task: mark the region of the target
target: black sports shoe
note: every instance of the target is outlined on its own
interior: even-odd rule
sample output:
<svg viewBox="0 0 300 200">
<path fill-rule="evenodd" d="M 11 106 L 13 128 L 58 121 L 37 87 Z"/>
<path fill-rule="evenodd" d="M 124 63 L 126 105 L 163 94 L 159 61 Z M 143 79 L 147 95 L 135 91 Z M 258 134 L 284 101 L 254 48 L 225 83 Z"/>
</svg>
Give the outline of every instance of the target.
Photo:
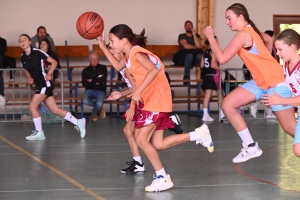
<svg viewBox="0 0 300 200">
<path fill-rule="evenodd" d="M 132 161 L 128 161 L 127 160 L 126 165 L 130 165 L 129 167 L 124 169 L 120 170 L 121 173 L 126 174 L 143 174 L 145 173 L 145 169 L 144 164 L 140 164 L 140 163 L 134 160 Z"/>
<path fill-rule="evenodd" d="M 170 117 L 174 124 L 175 124 L 174 128 L 169 128 L 169 130 L 175 132 L 176 134 L 180 134 L 184 133 L 184 130 L 181 124 L 181 122 L 179 116 L 175 113 L 170 116 Z"/>
</svg>

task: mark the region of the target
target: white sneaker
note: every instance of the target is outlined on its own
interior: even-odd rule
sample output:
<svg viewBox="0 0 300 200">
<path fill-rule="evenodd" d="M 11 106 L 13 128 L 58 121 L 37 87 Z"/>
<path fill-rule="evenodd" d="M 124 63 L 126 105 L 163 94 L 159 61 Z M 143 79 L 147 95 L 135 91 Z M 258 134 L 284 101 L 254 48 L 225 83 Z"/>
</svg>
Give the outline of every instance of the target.
<svg viewBox="0 0 300 200">
<path fill-rule="evenodd" d="M 249 147 L 243 143 L 243 148 L 242 148 L 240 153 L 234 158 L 233 159 L 233 163 L 239 163 L 244 162 L 252 158 L 258 157 L 262 155 L 263 152 L 259 147 L 257 142 L 255 142 L 255 146 L 253 147 Z"/>
<path fill-rule="evenodd" d="M 84 118 L 80 119 L 78 119 L 77 126 L 74 127 L 76 130 L 80 132 L 81 139 L 82 138 L 84 138 L 86 133 L 85 124 L 86 126 L 86 119 Z"/>
<path fill-rule="evenodd" d="M 150 192 L 156 192 L 163 191 L 169 189 L 174 185 L 171 179 L 169 174 L 167 174 L 167 177 L 159 176 L 154 179 L 151 184 L 152 185 L 147 186 L 145 189 L 145 191 Z"/>
<path fill-rule="evenodd" d="M 210 122 L 215 120 L 212 118 L 211 118 L 208 114 L 207 116 L 203 116 L 202 121 Z"/>
<path fill-rule="evenodd" d="M 256 103 L 252 103 L 249 107 L 250 114 L 253 118 L 257 118 L 257 107 Z"/>
<path fill-rule="evenodd" d="M 211 154 L 214 150 L 214 145 L 211 137 L 210 132 L 207 125 L 205 124 L 202 125 L 202 126 L 194 130 L 199 134 L 199 140 L 196 140 L 196 145 L 200 143 L 201 144 L 205 147 L 207 147 L 208 150 Z"/>
<path fill-rule="evenodd" d="M 223 111 L 221 109 L 220 118 L 220 119 L 225 118 L 225 115 Z"/>
<path fill-rule="evenodd" d="M 31 141 L 34 140 L 45 140 L 46 138 L 43 131 L 41 131 L 33 130 L 31 135 L 26 137 L 26 139 Z"/>
</svg>

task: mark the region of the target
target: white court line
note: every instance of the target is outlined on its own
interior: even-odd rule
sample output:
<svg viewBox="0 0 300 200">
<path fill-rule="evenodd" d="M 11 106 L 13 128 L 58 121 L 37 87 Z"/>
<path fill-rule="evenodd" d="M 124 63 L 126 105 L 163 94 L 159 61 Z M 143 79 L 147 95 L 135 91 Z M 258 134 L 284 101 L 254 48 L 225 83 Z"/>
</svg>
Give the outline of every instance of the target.
<svg viewBox="0 0 300 200">
<path fill-rule="evenodd" d="M 201 185 L 183 186 L 175 186 L 172 188 L 192 188 L 207 187 L 211 187 L 230 186 L 243 186 L 262 185 L 269 185 L 265 183 L 250 183 L 248 184 L 219 184 L 205 185 Z M 63 191 L 80 191 L 80 189 L 48 189 L 46 190 L 24 190 L 6 191 L 0 191 L 0 193 L 14 193 L 31 192 L 44 192 Z M 139 189 L 143 189 L 146 187 L 122 187 L 118 188 L 88 188 L 86 189 L 93 190 L 120 190 Z"/>
<path fill-rule="evenodd" d="M 103 144 L 83 144 L 85 146 L 115 146 L 128 145 L 128 143 L 107 143 Z M 74 146 L 80 146 L 81 144 L 73 144 L 69 145 L 26 145 L 27 148 L 28 147 L 35 147 L 39 146 L 48 147 L 48 146 L 50 147 L 54 146 L 53 147 Z M 241 143 L 241 141 L 215 141 L 215 140 L 212 142 L 217 143 Z M 258 142 L 284 142 L 286 141 L 278 140 L 259 140 Z M 0 146 L 0 148 L 2 147 L 6 148 L 11 146 Z M 19 146 L 21 147 L 25 147 L 25 146 Z M 187 142 L 188 143 L 183 143 L 185 144 L 189 143 Z M 191 141 L 189 142 L 194 142 L 192 141 Z M 292 138 L 291 139 L 292 141 Z"/>
<path fill-rule="evenodd" d="M 104 152 L 99 150 L 99 152 L 64 152 L 49 152 L 51 153 L 45 152 L 42 153 L 38 152 L 31 152 L 32 154 L 37 155 L 45 155 L 62 154 L 105 154 L 122 153 L 128 153 L 132 152 L 128 150 L 124 151 L 108 151 Z M 189 152 L 202 151 L 206 151 L 208 150 L 203 148 L 201 149 L 183 150 L 164 150 L 164 152 Z M 219 151 L 226 151 L 239 150 L 242 148 L 231 148 L 229 149 L 215 149 L 214 152 Z M 3 155 L 3 156 L 10 155 L 18 155 L 18 153 L 9 153 L 5 154 L 0 154 L 0 156 Z M 285 145 L 284 148 L 291 148 L 291 145 Z"/>
</svg>

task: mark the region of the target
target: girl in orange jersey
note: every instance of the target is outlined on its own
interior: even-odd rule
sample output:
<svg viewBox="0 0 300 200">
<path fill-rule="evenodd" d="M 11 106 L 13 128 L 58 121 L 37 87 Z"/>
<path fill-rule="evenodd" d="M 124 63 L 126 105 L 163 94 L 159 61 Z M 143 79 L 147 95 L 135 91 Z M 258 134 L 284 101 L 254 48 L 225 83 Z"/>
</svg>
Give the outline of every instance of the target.
<svg viewBox="0 0 300 200">
<path fill-rule="evenodd" d="M 224 98 L 221 107 L 227 118 L 239 135 L 243 143 L 243 147 L 241 151 L 233 160 L 234 163 L 244 162 L 252 158 L 258 157 L 262 154 L 262 150 L 259 148 L 258 143 L 254 141 L 242 116 L 236 109 L 240 107 L 261 99 L 264 94 L 273 94 L 274 90 L 283 97 L 291 97 L 291 92 L 285 82 L 282 68 L 275 59 L 271 55 L 272 42 L 271 38 L 264 33 L 259 32 L 255 25 L 250 19 L 246 8 L 242 4 L 236 3 L 227 8 L 225 16 L 227 24 L 231 30 L 238 32 L 226 48 L 222 51 L 214 37 L 214 32 L 213 28 L 209 26 L 204 29 L 204 32 L 210 42 L 211 48 L 216 58 L 220 64 L 226 64 L 237 52 L 253 76 L 253 80 L 250 81 L 235 89 Z M 296 123 L 292 106 L 272 105 L 272 108 L 284 131 L 293 136 L 296 124 Z M 267 42 L 268 48 L 265 46 L 264 42 Z"/>
<path fill-rule="evenodd" d="M 156 177 L 152 184 L 144 189 L 149 192 L 160 191 L 167 190 L 173 186 L 170 176 L 166 174 L 158 154 L 157 149 L 161 150 L 189 141 L 196 141 L 196 144 L 200 143 L 210 151 L 213 152 L 213 143 L 207 126 L 203 125 L 192 132 L 169 136 L 165 138 L 163 136 L 163 131 L 158 131 L 168 128 L 172 122 L 168 114 L 172 109 L 171 90 L 165 75 L 164 66 L 157 56 L 140 46 L 145 46 L 145 41 L 146 37 L 143 34 L 139 35 L 134 34 L 128 26 L 123 23 L 112 28 L 109 35 L 110 45 L 116 54 L 123 52 L 125 56 L 119 61 L 113 57 L 106 47 L 105 43 L 104 34 L 98 40 L 100 47 L 113 66 L 119 71 L 125 67 L 127 67 L 137 88 L 132 95 L 132 101 L 136 103 L 130 105 L 138 106 L 135 124 L 135 137 L 138 145 L 146 155 L 156 172 Z"/>
<path fill-rule="evenodd" d="M 263 102 L 268 106 L 282 104 L 287 105 L 298 106 L 298 120 L 295 132 L 294 139 L 293 151 L 296 156 L 300 157 L 300 97 L 300 57 L 299 53 L 300 45 L 300 35 L 294 30 L 290 29 L 286 29 L 276 36 L 275 41 L 275 46 L 277 50 L 277 54 L 284 62 L 283 66 L 284 70 L 285 80 L 288 84 L 293 94 L 294 98 L 281 98 L 275 91 L 275 95 L 264 95 Z"/>
</svg>

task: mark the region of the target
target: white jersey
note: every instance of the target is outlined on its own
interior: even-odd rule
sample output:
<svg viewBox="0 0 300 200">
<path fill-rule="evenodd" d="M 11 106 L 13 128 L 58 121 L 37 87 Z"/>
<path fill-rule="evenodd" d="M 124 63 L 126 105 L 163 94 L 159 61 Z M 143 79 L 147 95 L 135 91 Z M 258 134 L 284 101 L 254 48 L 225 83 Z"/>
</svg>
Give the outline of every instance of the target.
<svg viewBox="0 0 300 200">
<path fill-rule="evenodd" d="M 294 68 L 290 71 L 289 68 L 288 63 L 284 63 L 283 67 L 284 69 L 284 73 L 285 81 L 289 86 L 289 87 L 292 92 L 293 96 L 300 96 L 300 59 L 299 61 Z M 300 106 L 296 106 L 298 107 L 298 116 L 300 113 Z"/>
<path fill-rule="evenodd" d="M 121 70 L 120 73 L 122 76 L 128 87 L 129 88 L 133 89 L 132 88 L 132 86 L 125 73 L 125 69 L 127 68 L 125 68 Z"/>
</svg>

